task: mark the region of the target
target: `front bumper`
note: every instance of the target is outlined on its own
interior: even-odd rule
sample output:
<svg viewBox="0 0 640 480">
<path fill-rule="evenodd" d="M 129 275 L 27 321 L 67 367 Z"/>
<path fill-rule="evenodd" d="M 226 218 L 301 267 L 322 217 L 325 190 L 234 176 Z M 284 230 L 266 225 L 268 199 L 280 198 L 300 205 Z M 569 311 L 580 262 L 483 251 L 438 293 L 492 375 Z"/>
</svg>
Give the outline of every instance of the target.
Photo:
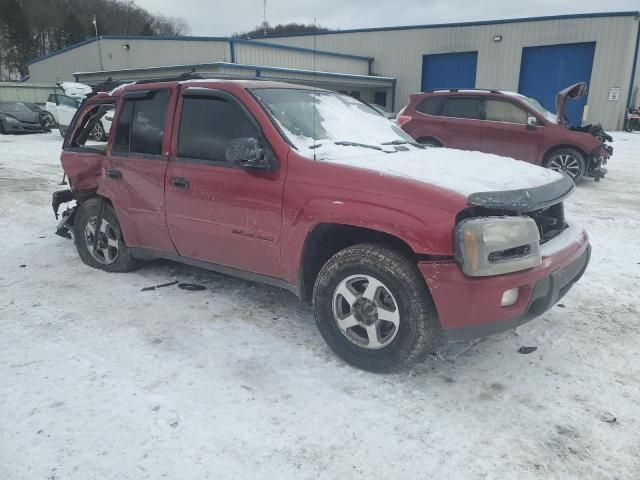
<svg viewBox="0 0 640 480">
<path fill-rule="evenodd" d="M 418 265 L 426 281 L 436 306 L 444 334 L 450 340 L 466 340 L 482 337 L 515 328 L 544 313 L 559 301 L 580 278 L 586 269 L 589 262 L 591 250 L 586 233 L 581 229 L 574 227 L 567 230 L 541 247 L 543 258 L 541 265 L 524 271 L 490 277 L 476 278 L 465 276 L 456 262 L 423 262 Z M 519 287 L 518 301 L 513 305 L 502 308 L 501 301 L 504 291 Z"/>
<path fill-rule="evenodd" d="M 613 153 L 613 146 L 605 145 L 601 148 L 600 148 L 589 156 L 589 164 L 585 174 L 590 177 L 593 177 L 597 182 L 607 174 L 606 165 Z"/>
</svg>

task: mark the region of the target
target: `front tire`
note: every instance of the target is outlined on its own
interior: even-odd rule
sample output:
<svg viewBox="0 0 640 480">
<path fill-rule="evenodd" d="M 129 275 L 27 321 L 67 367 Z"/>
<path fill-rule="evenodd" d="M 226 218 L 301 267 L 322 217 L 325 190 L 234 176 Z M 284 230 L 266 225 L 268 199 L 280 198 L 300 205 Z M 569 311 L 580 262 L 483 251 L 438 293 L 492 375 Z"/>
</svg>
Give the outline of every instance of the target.
<svg viewBox="0 0 640 480">
<path fill-rule="evenodd" d="M 109 203 L 105 204 L 101 226 L 98 236 L 98 242 L 94 253 L 93 248 L 93 243 L 96 232 L 96 226 L 100 205 L 100 198 L 93 198 L 81 204 L 76 215 L 74 225 L 74 241 L 79 255 L 84 263 L 92 267 L 110 272 L 126 272 L 134 270 L 140 266 L 140 262 L 132 256 L 124 241 L 121 229 L 115 213 Z"/>
<path fill-rule="evenodd" d="M 329 259 L 318 274 L 313 293 L 314 317 L 324 339 L 337 355 L 350 364 L 362 369 L 374 372 L 390 372 L 411 363 L 423 355 L 432 342 L 438 328 L 437 312 L 429 295 L 425 283 L 415 265 L 401 253 L 385 246 L 372 244 L 360 244 L 342 250 Z"/>
<path fill-rule="evenodd" d="M 545 167 L 558 172 L 565 173 L 573 179 L 575 183 L 578 183 L 582 178 L 586 170 L 586 161 L 582 153 L 572 148 L 562 148 L 555 151 L 548 155 L 547 159 L 545 162 Z"/>
</svg>

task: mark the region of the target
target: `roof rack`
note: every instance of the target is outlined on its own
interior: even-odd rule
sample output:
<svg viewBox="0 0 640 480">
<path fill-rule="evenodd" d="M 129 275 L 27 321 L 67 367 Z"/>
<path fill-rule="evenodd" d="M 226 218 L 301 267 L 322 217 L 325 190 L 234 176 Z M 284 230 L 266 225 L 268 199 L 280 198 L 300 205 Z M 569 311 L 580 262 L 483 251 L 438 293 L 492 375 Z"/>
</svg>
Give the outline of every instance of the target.
<svg viewBox="0 0 640 480">
<path fill-rule="evenodd" d="M 473 91 L 471 92 L 478 91 L 487 92 L 495 94 L 502 94 L 502 92 L 497 90 L 492 89 L 472 88 L 442 88 L 436 89 L 428 90 L 422 93 L 445 92 L 458 92 Z"/>
<path fill-rule="evenodd" d="M 187 72 L 178 76 L 168 77 L 147 78 L 136 80 L 114 80 L 110 77 L 102 83 L 95 86 L 92 93 L 106 92 L 110 91 L 119 86 L 130 83 L 141 84 L 168 82 L 189 80 L 198 79 L 204 79 L 208 77 L 200 73 L 192 72 Z"/>
</svg>

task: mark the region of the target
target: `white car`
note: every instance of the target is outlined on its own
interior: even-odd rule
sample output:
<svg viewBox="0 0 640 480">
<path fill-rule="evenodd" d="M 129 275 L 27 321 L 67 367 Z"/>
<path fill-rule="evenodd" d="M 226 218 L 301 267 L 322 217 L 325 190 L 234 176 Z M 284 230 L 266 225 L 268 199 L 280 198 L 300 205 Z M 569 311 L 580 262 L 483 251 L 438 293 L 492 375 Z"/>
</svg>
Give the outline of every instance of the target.
<svg viewBox="0 0 640 480">
<path fill-rule="evenodd" d="M 61 82 L 56 85 L 65 93 L 61 94 L 50 94 L 46 103 L 45 109 L 52 114 L 58 126 L 61 135 L 65 136 L 67 129 L 81 102 L 92 90 L 90 86 L 78 83 L 70 82 Z M 113 112 L 108 112 L 94 128 L 91 136 L 96 140 L 101 141 L 106 141 L 110 130 L 113 117 Z"/>
</svg>

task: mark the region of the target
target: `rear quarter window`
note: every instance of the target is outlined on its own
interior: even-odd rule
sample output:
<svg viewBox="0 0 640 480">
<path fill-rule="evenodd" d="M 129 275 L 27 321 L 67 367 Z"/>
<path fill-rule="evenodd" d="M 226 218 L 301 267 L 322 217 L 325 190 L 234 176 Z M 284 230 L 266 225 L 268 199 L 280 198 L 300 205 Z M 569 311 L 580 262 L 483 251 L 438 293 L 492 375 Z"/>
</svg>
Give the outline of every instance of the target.
<svg viewBox="0 0 640 480">
<path fill-rule="evenodd" d="M 431 96 L 423 99 L 416 107 L 416 111 L 426 114 L 433 115 L 440 115 L 442 110 L 442 106 L 446 97 L 442 96 Z"/>
</svg>

